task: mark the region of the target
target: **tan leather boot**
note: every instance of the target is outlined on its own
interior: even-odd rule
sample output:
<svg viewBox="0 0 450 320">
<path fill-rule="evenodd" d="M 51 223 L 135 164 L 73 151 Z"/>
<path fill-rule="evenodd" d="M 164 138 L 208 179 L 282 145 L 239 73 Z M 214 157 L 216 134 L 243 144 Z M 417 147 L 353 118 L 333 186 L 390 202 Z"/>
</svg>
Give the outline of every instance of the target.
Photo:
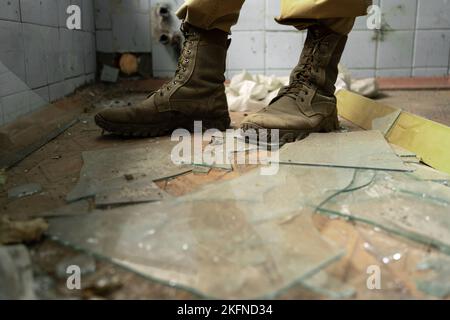
<svg viewBox="0 0 450 320">
<path fill-rule="evenodd" d="M 313 26 L 308 29 L 308 34 L 299 63 L 291 73 L 289 85 L 281 89 L 277 97 L 271 102 L 269 106 L 254 114 L 247 117 L 240 126 L 245 131 L 252 129 L 267 129 L 269 135 L 271 129 L 278 129 L 281 143 L 290 142 L 304 138 L 311 132 L 330 132 L 339 128 L 335 95 L 335 83 L 338 73 L 337 67 L 342 55 L 348 36 L 337 34 L 322 26 Z M 266 137 L 270 140 L 270 136 Z"/>
<path fill-rule="evenodd" d="M 138 105 L 126 108 L 107 109 L 96 115 L 95 120 L 98 126 L 111 133 L 128 136 L 159 136 L 168 134 L 178 128 L 193 130 L 194 121 L 203 121 L 203 129 L 214 128 L 224 130 L 229 127 L 230 122 L 224 84 L 225 79 L 224 75 L 225 69 L 226 55 L 229 44 L 227 33 L 217 29 L 209 31 L 199 29 L 184 23 L 182 27 L 185 40 L 175 76 L 147 99 Z"/>
</svg>

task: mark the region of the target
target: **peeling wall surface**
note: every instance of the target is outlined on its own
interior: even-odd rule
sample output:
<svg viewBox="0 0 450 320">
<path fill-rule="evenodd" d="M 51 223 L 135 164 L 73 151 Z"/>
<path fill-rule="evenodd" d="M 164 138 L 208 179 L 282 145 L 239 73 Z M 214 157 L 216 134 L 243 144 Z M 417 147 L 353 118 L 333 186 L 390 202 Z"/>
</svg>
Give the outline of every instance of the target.
<svg viewBox="0 0 450 320">
<path fill-rule="evenodd" d="M 90 81 L 94 80 L 96 68 L 94 22 L 94 10 L 92 0 L 0 0 L 0 125 L 11 122 L 18 117 L 35 110 L 51 101 L 56 100 L 71 93 L 78 87 Z M 81 12 L 81 30 L 68 30 L 67 25 L 67 19 L 69 15 L 65 12 L 71 4 L 79 5 Z"/>
</svg>

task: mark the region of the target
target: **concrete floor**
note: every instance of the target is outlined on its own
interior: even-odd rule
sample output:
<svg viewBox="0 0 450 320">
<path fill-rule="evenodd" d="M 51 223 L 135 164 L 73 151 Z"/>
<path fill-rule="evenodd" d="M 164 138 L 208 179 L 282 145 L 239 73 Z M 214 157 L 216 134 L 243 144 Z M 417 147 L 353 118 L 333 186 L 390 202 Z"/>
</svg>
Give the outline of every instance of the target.
<svg viewBox="0 0 450 320">
<path fill-rule="evenodd" d="M 390 299 L 425 298 L 423 294 L 417 291 L 413 282 L 416 263 L 431 250 L 424 246 L 380 232 L 376 232 L 370 227 L 339 220 L 330 220 L 321 216 L 315 219 L 315 224 L 322 234 L 330 238 L 347 248 L 348 254 L 341 262 L 327 271 L 358 289 L 355 298 L 364 299 Z M 146 141 L 119 140 L 101 136 L 101 131 L 90 121 L 79 123 L 57 138 L 35 152 L 9 171 L 7 184 L 4 190 L 0 192 L 0 215 L 32 215 L 64 204 L 64 195 L 75 185 L 82 164 L 81 151 L 123 145 L 136 145 Z M 87 290 L 72 292 L 65 289 L 65 280 L 56 278 L 55 267 L 61 260 L 78 255 L 76 251 L 58 244 L 48 239 L 29 246 L 34 264 L 34 272 L 39 283 L 52 283 L 51 290 L 47 290 L 48 297 L 128 299 L 193 299 L 197 297 L 184 291 L 143 280 L 139 275 L 124 270 L 105 261 L 97 261 L 96 272 L 85 279 L 86 283 L 95 283 L 98 279 L 116 277 L 121 286 L 110 291 L 102 292 Z M 379 101 L 429 118 L 450 126 L 450 91 L 430 91 L 387 91 Z M 392 248 L 401 248 L 407 252 L 407 257 L 397 264 L 383 266 L 383 275 L 390 287 L 384 291 L 368 291 L 365 287 L 366 276 L 364 266 L 376 263 L 378 259 L 363 249 L 363 245 L 369 236 L 373 241 L 388 242 Z M 213 172 L 206 177 L 187 175 L 160 186 L 173 195 L 179 195 L 197 188 L 206 183 L 231 178 L 242 173 L 244 170 L 233 173 Z M 41 183 L 46 192 L 31 197 L 15 200 L 8 199 L 5 190 L 15 185 L 32 181 Z M 294 299 L 325 298 L 321 295 L 312 293 L 299 285 L 279 298 Z M 233 122 L 238 125 L 244 114 L 233 114 Z M 89 110 L 86 116 L 91 116 L 94 110 Z M 77 103 L 87 103 L 82 99 Z M 114 98 L 122 97 L 115 93 Z"/>
<path fill-rule="evenodd" d="M 405 90 L 391 90 L 389 91 L 383 91 L 377 101 L 392 106 L 399 108 L 405 111 L 413 113 L 443 124 L 450 126 L 450 90 L 421 90 L 417 91 Z"/>
</svg>

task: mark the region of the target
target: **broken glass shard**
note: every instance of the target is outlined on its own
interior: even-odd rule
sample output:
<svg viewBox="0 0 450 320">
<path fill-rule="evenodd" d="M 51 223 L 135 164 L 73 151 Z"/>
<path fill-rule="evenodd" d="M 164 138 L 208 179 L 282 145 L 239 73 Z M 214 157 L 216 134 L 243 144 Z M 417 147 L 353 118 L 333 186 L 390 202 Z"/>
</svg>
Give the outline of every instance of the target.
<svg viewBox="0 0 450 320">
<path fill-rule="evenodd" d="M 280 158 L 279 162 L 283 164 L 293 164 L 315 166 L 325 166 L 349 168 L 362 168 L 378 170 L 403 171 L 410 171 L 396 154 L 395 154 L 383 136 L 379 131 L 355 131 L 357 132 L 339 133 L 316 133 L 301 141 L 285 145 L 280 152 Z"/>
<path fill-rule="evenodd" d="M 431 181 L 439 183 L 446 185 L 450 185 L 450 175 L 446 173 L 439 171 L 427 166 L 422 164 L 412 163 L 408 163 L 407 166 L 409 166 L 414 172 L 408 174 L 411 176 L 416 178 L 420 180 Z"/>
<path fill-rule="evenodd" d="M 34 282 L 30 256 L 27 248 L 22 245 L 15 245 L 13 246 L 0 246 L 0 300 L 30 300 L 36 298 L 34 293 L 33 286 Z"/>
<path fill-rule="evenodd" d="M 306 288 L 316 293 L 331 299 L 348 299 L 352 297 L 356 294 L 356 290 L 352 287 L 346 284 L 337 278 L 331 275 L 324 271 L 321 271 L 303 281 L 302 280 L 302 285 Z"/>
<path fill-rule="evenodd" d="M 428 270 L 428 274 L 419 279 L 416 280 L 416 284 L 418 289 L 427 294 L 435 297 L 442 298 L 448 297 L 450 294 L 450 259 L 443 257 L 433 257 L 435 258 L 430 258 L 423 261 L 417 265 L 417 269 L 424 271 Z"/>
<path fill-rule="evenodd" d="M 276 176 L 261 176 L 258 169 L 233 180 L 207 186 L 195 193 L 167 201 L 116 208 L 108 211 L 98 210 L 90 215 L 52 219 L 49 234 L 61 242 L 105 258 L 149 278 L 192 291 L 202 296 L 218 298 L 243 298 L 274 297 L 285 289 L 306 279 L 342 256 L 343 250 L 330 243 L 319 234 L 312 221 L 313 208 L 302 204 L 308 199 L 312 202 L 322 201 L 331 194 L 349 184 L 353 176 L 353 170 L 329 168 L 308 168 L 296 166 L 283 166 Z"/>
<path fill-rule="evenodd" d="M 180 175 L 192 170 L 191 165 L 176 165 L 171 158 L 171 153 L 176 143 L 167 139 L 151 142 L 146 147 L 124 147 L 84 152 L 83 155 L 84 164 L 80 174 L 80 178 L 78 183 L 74 189 L 68 194 L 66 200 L 70 202 L 89 197 L 93 197 L 107 187 L 107 181 L 122 178 L 125 185 L 126 180 L 126 176 L 131 175 L 138 177 L 144 176 L 153 181 L 164 179 Z"/>
<path fill-rule="evenodd" d="M 153 182 L 151 178 L 145 177 L 133 177 L 132 179 L 129 178 L 124 180 L 120 178 L 105 181 L 105 185 L 101 190 L 96 193 L 95 200 L 96 207 L 104 206 L 139 203 L 158 201 L 171 196 L 162 190 Z"/>
<path fill-rule="evenodd" d="M 403 236 L 418 242 L 435 247 L 450 255 L 450 188 L 433 182 L 417 180 L 404 173 L 391 173 L 379 171 L 357 170 L 352 184 L 329 198 L 317 208 L 319 212 L 338 215 L 372 224 L 389 232 Z"/>
<path fill-rule="evenodd" d="M 21 198 L 25 197 L 30 196 L 39 192 L 43 190 L 40 184 L 34 183 L 29 183 L 31 184 L 27 184 L 12 188 L 8 190 L 8 198 Z"/>
</svg>

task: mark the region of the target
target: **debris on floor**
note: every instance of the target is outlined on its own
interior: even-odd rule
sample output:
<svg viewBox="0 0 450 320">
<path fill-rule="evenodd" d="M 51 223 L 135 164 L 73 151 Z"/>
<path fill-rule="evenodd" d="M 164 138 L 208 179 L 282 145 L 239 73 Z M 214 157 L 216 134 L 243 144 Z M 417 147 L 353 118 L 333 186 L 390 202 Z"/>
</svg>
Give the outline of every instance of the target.
<svg viewBox="0 0 450 320">
<path fill-rule="evenodd" d="M 410 259 L 411 244 L 426 253 L 450 254 L 450 202 L 449 175 L 424 165 L 419 155 L 389 142 L 387 136 L 402 111 L 395 108 L 372 108 L 369 116 L 355 107 L 356 123 L 368 131 L 361 131 L 357 124 L 337 133 L 312 134 L 304 140 L 283 146 L 279 151 L 279 159 L 246 142 L 236 132 L 216 135 L 202 141 L 200 161 L 173 162 L 172 153 L 177 142 L 167 138 L 132 140 L 100 135 L 90 113 L 86 113 L 71 135 L 63 135 L 54 149 L 38 151 L 20 170 L 28 174 L 21 180 L 2 179 L 7 173 L 0 171 L 0 185 L 4 184 L 5 210 L 15 211 L 20 203 L 33 207 L 33 198 L 50 195 L 59 200 L 52 210 L 39 212 L 18 212 L 0 221 L 0 244 L 33 243 L 48 235 L 43 242 L 57 246 L 55 241 L 77 252 L 69 257 L 59 256 L 50 269 L 34 277 L 35 295 L 39 297 L 58 297 L 52 292 L 65 279 L 68 265 L 79 265 L 83 275 L 83 288 L 76 298 L 95 299 L 107 298 L 127 285 L 127 281 L 113 274 L 102 274 L 101 265 L 106 262 L 110 268 L 124 267 L 128 275 L 163 284 L 176 291 L 185 291 L 205 298 L 275 298 L 285 293 L 288 288 L 301 288 L 322 298 L 339 299 L 358 298 L 367 293 L 365 280 L 360 283 L 354 279 L 366 275 L 350 256 L 358 245 L 366 261 L 389 269 L 408 264 L 416 266 L 418 260 Z M 227 89 L 228 93 L 246 92 L 247 103 L 236 96 L 234 107 L 240 111 L 244 104 L 256 109 L 268 101 L 287 80 L 273 77 L 252 76 L 245 73 L 237 76 Z M 440 264 L 430 264 L 420 277 L 412 276 L 414 290 L 428 296 L 448 297 L 448 271 Z M 131 95 L 97 95 L 92 104 L 97 108 L 126 108 L 137 98 Z M 388 279 L 378 297 L 396 289 L 399 297 L 416 297 L 398 280 Z M 256 154 L 265 161 L 254 165 L 238 165 L 238 156 Z M 203 161 L 205 147 L 215 148 L 213 155 L 227 160 L 225 164 Z M 262 176 L 259 169 L 266 163 L 280 167 L 275 176 Z M 68 151 L 76 161 L 66 166 L 73 171 L 67 179 L 64 164 Z M 376 236 L 395 242 L 393 247 L 384 247 L 375 241 Z M 40 188 L 22 185 L 30 181 L 38 181 Z M 47 164 L 58 165 L 54 176 Z M 348 236 L 342 226 L 355 233 Z M 46 179 L 36 179 L 43 173 Z"/>
<path fill-rule="evenodd" d="M 352 287 L 335 278 L 324 271 L 321 271 L 301 282 L 303 286 L 310 290 L 326 297 L 330 299 L 347 299 L 351 298 L 356 294 L 356 290 Z"/>
<path fill-rule="evenodd" d="M 116 179 L 108 180 L 107 184 L 95 194 L 95 203 L 97 207 L 104 206 L 141 203 L 145 202 L 160 201 L 171 196 L 167 194 L 167 193 L 160 189 L 153 181 L 154 179 L 145 176 L 130 180 L 126 178 L 132 175 L 125 175 L 125 177 Z"/>
<path fill-rule="evenodd" d="M 108 295 L 121 288 L 124 285 L 117 275 L 103 275 L 91 280 L 89 284 L 84 288 L 83 294 L 89 298 L 97 296 L 102 297 L 108 296 Z"/>
<path fill-rule="evenodd" d="M 404 173 L 389 173 L 385 171 L 375 171 L 357 170 L 351 184 L 346 189 L 337 191 L 334 196 L 318 206 L 317 210 L 323 213 L 341 216 L 350 219 L 367 223 L 392 233 L 436 248 L 450 255 L 450 215 L 448 214 L 450 206 L 450 188 L 434 182 L 421 181 L 411 177 Z"/>
<path fill-rule="evenodd" d="M 36 218 L 45 218 L 64 217 L 73 215 L 88 214 L 92 210 L 92 206 L 89 200 L 82 200 L 64 205 L 55 209 L 31 215 L 27 215 L 30 219 L 31 217 Z M 20 218 L 22 218 L 20 214 L 14 216 Z"/>
<path fill-rule="evenodd" d="M 22 185 L 12 188 L 8 190 L 8 197 L 11 198 L 20 198 L 30 196 L 34 194 L 38 193 L 42 191 L 42 188 L 40 184 L 34 183 L 30 183 L 28 184 Z"/>
<path fill-rule="evenodd" d="M 191 165 L 175 165 L 171 159 L 171 152 L 176 144 L 168 139 L 162 139 L 148 144 L 144 147 L 137 148 L 121 147 L 85 152 L 83 152 L 83 157 L 84 165 L 80 174 L 80 179 L 76 187 L 67 195 L 67 201 L 71 202 L 101 194 L 97 199 L 105 204 L 111 201 L 111 203 L 124 202 L 140 202 L 146 199 L 150 200 L 160 199 L 163 195 L 156 192 L 148 182 L 165 179 L 183 174 L 192 171 Z M 146 193 L 133 195 L 129 188 L 142 188 L 145 184 L 148 187 Z M 116 200 L 112 198 L 114 193 L 123 186 L 123 183 L 127 183 L 128 191 L 124 190 L 122 195 L 115 196 Z M 124 176 L 130 174 L 141 179 L 134 181 L 127 181 Z"/>
<path fill-rule="evenodd" d="M 57 264 L 55 269 L 55 273 L 58 278 L 63 279 L 67 279 L 68 272 L 67 272 L 70 266 L 75 266 L 79 267 L 80 275 L 84 276 L 88 274 L 94 273 L 96 270 L 96 263 L 95 259 L 91 256 L 84 254 L 78 254 L 78 255 L 64 259 Z"/>
<path fill-rule="evenodd" d="M 383 136 L 379 131 L 357 131 L 359 132 L 337 133 L 318 133 L 312 134 L 304 140 L 289 144 L 282 148 L 280 152 L 280 163 L 316 166 L 324 166 L 348 168 L 361 168 L 377 170 L 404 171 L 410 171 L 393 151 Z"/>
<path fill-rule="evenodd" d="M 0 300 L 31 300 L 36 298 L 34 292 L 33 285 L 34 283 L 30 257 L 28 250 L 24 245 L 4 246 L 0 245 Z"/>
<path fill-rule="evenodd" d="M 107 65 L 103 65 L 100 77 L 100 80 L 104 82 L 114 83 L 118 81 L 118 79 L 120 71 L 118 68 L 115 68 Z"/>
<path fill-rule="evenodd" d="M 288 85 L 289 79 L 288 75 L 282 77 L 273 75 L 269 76 L 261 74 L 253 75 L 244 69 L 242 72 L 232 77 L 230 82 L 226 89 L 227 98 L 230 111 L 239 112 L 249 111 L 250 112 L 255 112 L 267 106 L 275 98 L 282 87 Z M 366 97 L 373 98 L 378 96 L 379 92 L 378 84 L 376 78 L 354 79 L 349 71 L 343 65 L 339 65 L 339 75 L 336 84 L 336 91 L 343 90 L 349 90 L 355 93 L 360 94 Z"/>
<path fill-rule="evenodd" d="M 255 170 L 229 181 L 207 185 L 198 191 L 178 198 L 158 198 L 155 202 L 93 211 L 89 214 L 51 219 L 49 233 L 52 239 L 104 258 L 146 277 L 211 298 L 244 298 L 275 297 L 294 283 L 301 282 L 310 290 L 332 298 L 351 297 L 354 293 L 351 287 L 339 286 L 339 280 L 319 274 L 322 269 L 342 257 L 344 250 L 334 246 L 321 236 L 310 222 L 315 213 L 359 221 L 438 249 L 445 253 L 450 253 L 450 222 L 447 214 L 450 201 L 450 189 L 432 181 L 423 181 L 411 176 L 412 169 L 407 167 L 379 131 L 358 131 L 345 133 L 313 134 L 304 140 L 281 147 L 278 175 L 265 177 Z M 115 188 L 110 193 L 104 186 L 113 186 L 116 178 L 118 188 L 133 182 L 146 171 L 148 182 L 172 176 L 179 170 L 168 159 L 173 143 L 160 141 L 158 146 L 153 143 L 144 148 L 114 148 L 83 154 L 85 163 L 77 190 L 98 196 L 102 193 L 119 194 Z M 211 141 L 222 148 L 223 141 L 218 138 Z M 231 280 L 229 274 L 240 274 Z M 399 259 L 394 253 L 389 259 Z M 422 212 L 430 212 L 425 218 Z M 184 169 L 194 170 L 191 165 Z"/>
<path fill-rule="evenodd" d="M 229 108 L 230 111 L 237 111 L 241 112 L 246 111 L 257 111 L 268 105 L 273 98 L 275 98 L 278 93 L 279 89 L 288 84 L 289 80 L 289 77 L 282 77 L 258 75 L 253 76 L 245 70 L 241 73 L 234 76 L 231 80 L 230 84 L 226 87 L 226 91 Z"/>
<path fill-rule="evenodd" d="M 38 241 L 41 239 L 44 233 L 48 229 L 48 225 L 46 221 L 40 218 L 26 221 L 11 221 L 7 216 L 2 216 L 0 219 L 0 243 L 5 245 L 9 244 L 30 243 Z"/>
<path fill-rule="evenodd" d="M 372 77 L 372 78 L 355 79 L 350 72 L 344 65 L 340 64 L 338 65 L 339 72 L 336 84 L 336 89 L 337 91 L 345 89 L 369 98 L 376 98 L 379 93 L 379 87 L 377 79 Z"/>
<path fill-rule="evenodd" d="M 2 169 L 0 169 L 0 190 L 2 190 L 4 185 L 6 184 L 7 179 L 6 170 Z"/>
<path fill-rule="evenodd" d="M 94 213 L 87 218 L 79 217 L 66 221 L 60 219 L 52 221 L 51 235 L 58 240 L 109 259 L 126 268 L 147 277 L 157 279 L 172 286 L 188 289 L 204 297 L 217 298 L 241 298 L 274 297 L 283 289 L 328 265 L 342 255 L 342 249 L 336 248 L 320 236 L 312 224 L 311 211 L 305 210 L 289 223 L 283 223 L 282 217 L 271 216 L 269 210 L 263 211 L 264 220 L 254 219 L 256 215 L 248 201 L 236 201 L 235 206 L 230 206 L 227 200 L 220 200 L 213 197 L 208 200 L 192 200 L 188 197 L 172 203 L 134 206 L 132 210 L 128 207 L 113 209 L 107 213 L 101 212 Z M 81 229 L 75 232 L 68 227 L 71 222 L 77 224 Z M 93 244 L 86 241 L 89 237 L 95 237 L 97 241 Z"/>
<path fill-rule="evenodd" d="M 417 265 L 417 269 L 423 271 L 428 271 L 428 273 L 419 279 L 416 280 L 418 289 L 424 292 L 429 295 L 439 298 L 445 298 L 450 296 L 450 259 L 447 257 L 436 257 L 432 258 L 429 258 L 421 262 Z"/>
</svg>

